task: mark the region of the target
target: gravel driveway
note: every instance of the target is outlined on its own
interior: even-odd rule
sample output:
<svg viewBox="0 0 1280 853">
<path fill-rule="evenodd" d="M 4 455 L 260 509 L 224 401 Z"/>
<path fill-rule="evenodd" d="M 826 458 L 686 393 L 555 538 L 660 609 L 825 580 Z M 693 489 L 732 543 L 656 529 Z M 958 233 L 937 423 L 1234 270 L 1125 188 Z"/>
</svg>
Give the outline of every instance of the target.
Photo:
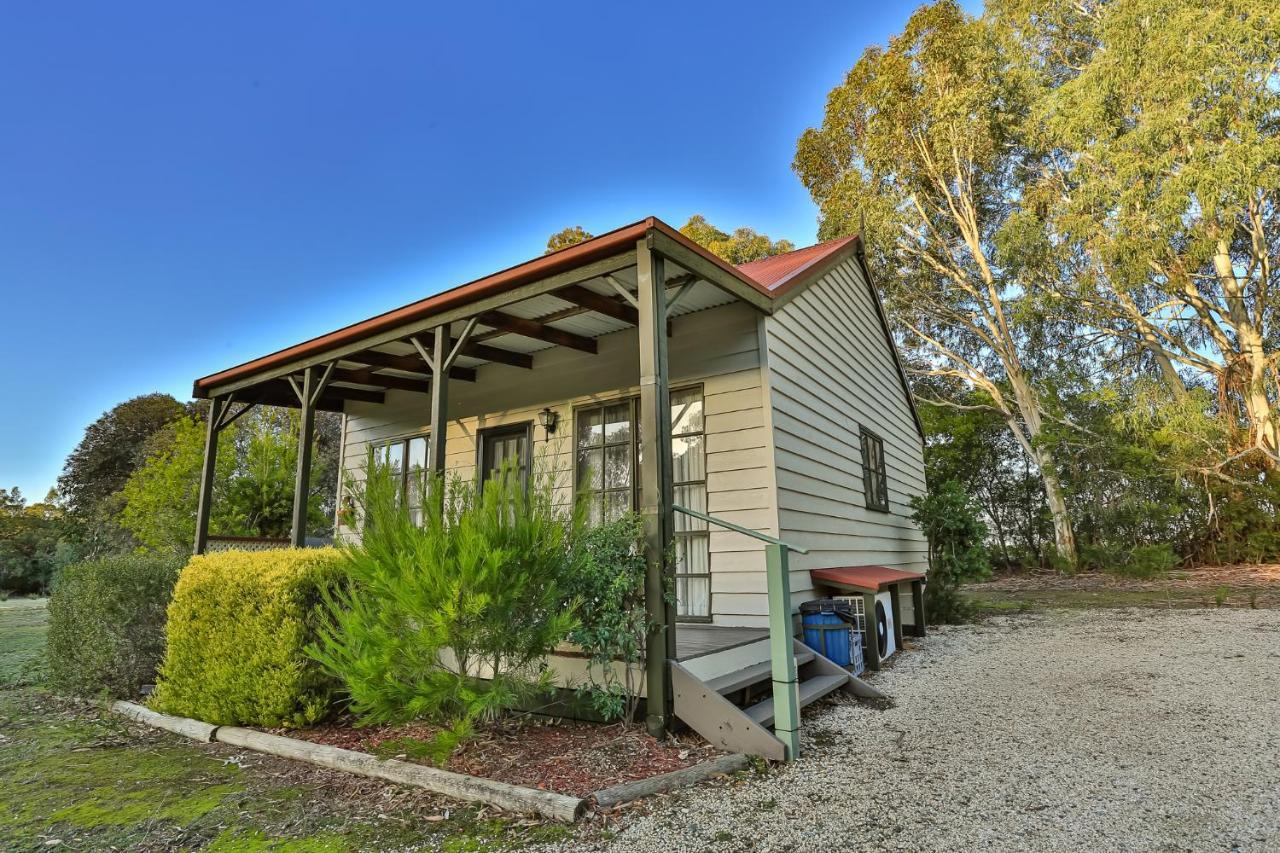
<svg viewBox="0 0 1280 853">
<path fill-rule="evenodd" d="M 744 784 L 703 787 L 657 802 L 650 814 L 630 818 L 604 848 L 636 851 L 874 849 L 903 850 L 1280 850 L 1280 610 L 1196 610 L 1051 611 L 936 632 L 875 679 L 897 702 L 888 711 L 844 703 L 806 711 L 806 757 L 798 764 Z"/>
</svg>

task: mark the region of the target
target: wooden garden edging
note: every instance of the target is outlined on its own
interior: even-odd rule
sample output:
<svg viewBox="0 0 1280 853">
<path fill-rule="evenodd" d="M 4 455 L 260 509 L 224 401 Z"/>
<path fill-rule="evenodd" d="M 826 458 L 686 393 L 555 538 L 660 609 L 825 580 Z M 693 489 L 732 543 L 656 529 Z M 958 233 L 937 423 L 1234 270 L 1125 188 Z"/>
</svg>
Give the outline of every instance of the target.
<svg viewBox="0 0 1280 853">
<path fill-rule="evenodd" d="M 219 727 L 215 735 L 218 742 L 383 780 L 412 785 L 460 799 L 482 802 L 515 812 L 533 812 L 571 824 L 580 816 L 587 802 L 583 799 L 444 770 L 394 759 L 383 760 L 371 754 L 270 734 L 241 727 Z"/>
<path fill-rule="evenodd" d="M 131 702 L 117 702 L 111 707 L 114 711 L 137 721 L 204 742 L 213 741 L 291 759 L 304 761 L 328 768 L 402 784 L 407 784 L 459 799 L 481 802 L 515 812 L 535 813 L 564 822 L 574 822 L 585 809 L 587 800 L 392 759 L 383 760 L 369 754 L 266 733 L 241 727 L 215 726 L 195 720 L 163 715 Z"/>
<path fill-rule="evenodd" d="M 644 779 L 624 783 L 597 791 L 594 795 L 596 805 L 601 808 L 610 808 L 655 794 L 693 785 L 715 776 L 744 770 L 750 765 L 750 759 L 745 754 L 738 753 L 722 756 L 691 766 Z"/>
<path fill-rule="evenodd" d="M 160 714 L 136 703 L 117 701 L 110 707 L 113 711 L 136 721 L 202 742 L 216 742 L 364 776 L 417 787 L 459 799 L 480 802 L 514 812 L 534 813 L 567 823 L 575 822 L 586 808 L 588 800 L 393 759 L 382 759 L 370 754 L 234 726 L 216 726 L 193 719 Z M 650 795 L 693 785 L 712 777 L 746 769 L 750 759 L 741 753 L 717 757 L 694 766 L 602 789 L 592 796 L 599 808 L 609 808 Z"/>
<path fill-rule="evenodd" d="M 111 707 L 113 711 L 138 722 L 178 734 L 202 742 L 213 742 L 218 727 L 194 719 L 165 715 L 131 702 L 117 701 Z"/>
</svg>

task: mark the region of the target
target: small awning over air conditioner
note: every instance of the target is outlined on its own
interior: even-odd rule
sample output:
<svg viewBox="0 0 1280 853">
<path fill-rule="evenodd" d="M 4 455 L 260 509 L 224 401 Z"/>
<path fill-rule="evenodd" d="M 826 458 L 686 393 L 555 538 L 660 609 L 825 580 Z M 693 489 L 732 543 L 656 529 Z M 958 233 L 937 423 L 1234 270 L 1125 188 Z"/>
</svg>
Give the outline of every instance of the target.
<svg viewBox="0 0 1280 853">
<path fill-rule="evenodd" d="M 841 591 L 868 592 L 876 593 L 885 590 L 892 584 L 924 580 L 926 576 L 922 573 L 905 571 L 882 566 L 870 565 L 864 566 L 826 568 L 809 570 L 815 586 L 825 586 Z"/>
</svg>

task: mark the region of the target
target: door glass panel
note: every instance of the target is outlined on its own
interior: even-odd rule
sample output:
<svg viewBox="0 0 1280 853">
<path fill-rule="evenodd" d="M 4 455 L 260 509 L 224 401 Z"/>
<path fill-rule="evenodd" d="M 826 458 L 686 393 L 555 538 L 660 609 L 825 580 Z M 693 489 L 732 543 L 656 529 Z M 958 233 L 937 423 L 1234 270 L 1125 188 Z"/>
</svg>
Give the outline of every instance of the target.
<svg viewBox="0 0 1280 853">
<path fill-rule="evenodd" d="M 487 480 L 506 466 L 510 468 L 513 475 L 521 478 L 527 484 L 528 446 L 528 430 L 523 426 L 514 430 L 507 427 L 501 431 L 481 432 L 482 462 L 482 482 Z"/>
<path fill-rule="evenodd" d="M 671 393 L 672 431 L 673 435 L 680 435 L 703 432 L 703 402 L 701 389 L 685 389 Z"/>
<path fill-rule="evenodd" d="M 702 388 L 692 388 L 673 392 L 671 397 L 672 437 L 673 495 L 676 504 L 703 513 L 707 511 L 705 444 Z M 678 512 L 675 516 L 675 535 L 677 594 L 677 616 L 689 619 L 705 619 L 710 617 L 710 566 L 709 539 L 706 522 Z"/>
</svg>

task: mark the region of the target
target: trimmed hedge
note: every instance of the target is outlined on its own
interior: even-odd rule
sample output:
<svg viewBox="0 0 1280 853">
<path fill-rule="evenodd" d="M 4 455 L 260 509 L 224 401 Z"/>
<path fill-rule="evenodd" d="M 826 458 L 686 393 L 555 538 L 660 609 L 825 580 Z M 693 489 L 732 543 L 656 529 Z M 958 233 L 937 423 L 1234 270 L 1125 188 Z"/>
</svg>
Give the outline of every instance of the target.
<svg viewBox="0 0 1280 853">
<path fill-rule="evenodd" d="M 169 611 L 168 646 L 151 706 L 161 712 L 194 718 L 218 725 L 306 726 L 329 714 L 336 682 L 305 654 L 305 648 L 315 640 L 322 596 L 342 583 L 341 557 L 334 548 L 277 550 L 260 552 L 232 551 L 194 557 L 182 572 Z"/>
<path fill-rule="evenodd" d="M 115 697 L 137 697 L 143 685 L 155 681 L 156 669 L 164 650 L 166 613 L 182 563 L 180 557 L 128 555 L 70 564 L 58 572 L 48 607 L 50 620 L 47 645 L 50 684 L 58 691 L 81 696 L 105 694 Z"/>
</svg>

